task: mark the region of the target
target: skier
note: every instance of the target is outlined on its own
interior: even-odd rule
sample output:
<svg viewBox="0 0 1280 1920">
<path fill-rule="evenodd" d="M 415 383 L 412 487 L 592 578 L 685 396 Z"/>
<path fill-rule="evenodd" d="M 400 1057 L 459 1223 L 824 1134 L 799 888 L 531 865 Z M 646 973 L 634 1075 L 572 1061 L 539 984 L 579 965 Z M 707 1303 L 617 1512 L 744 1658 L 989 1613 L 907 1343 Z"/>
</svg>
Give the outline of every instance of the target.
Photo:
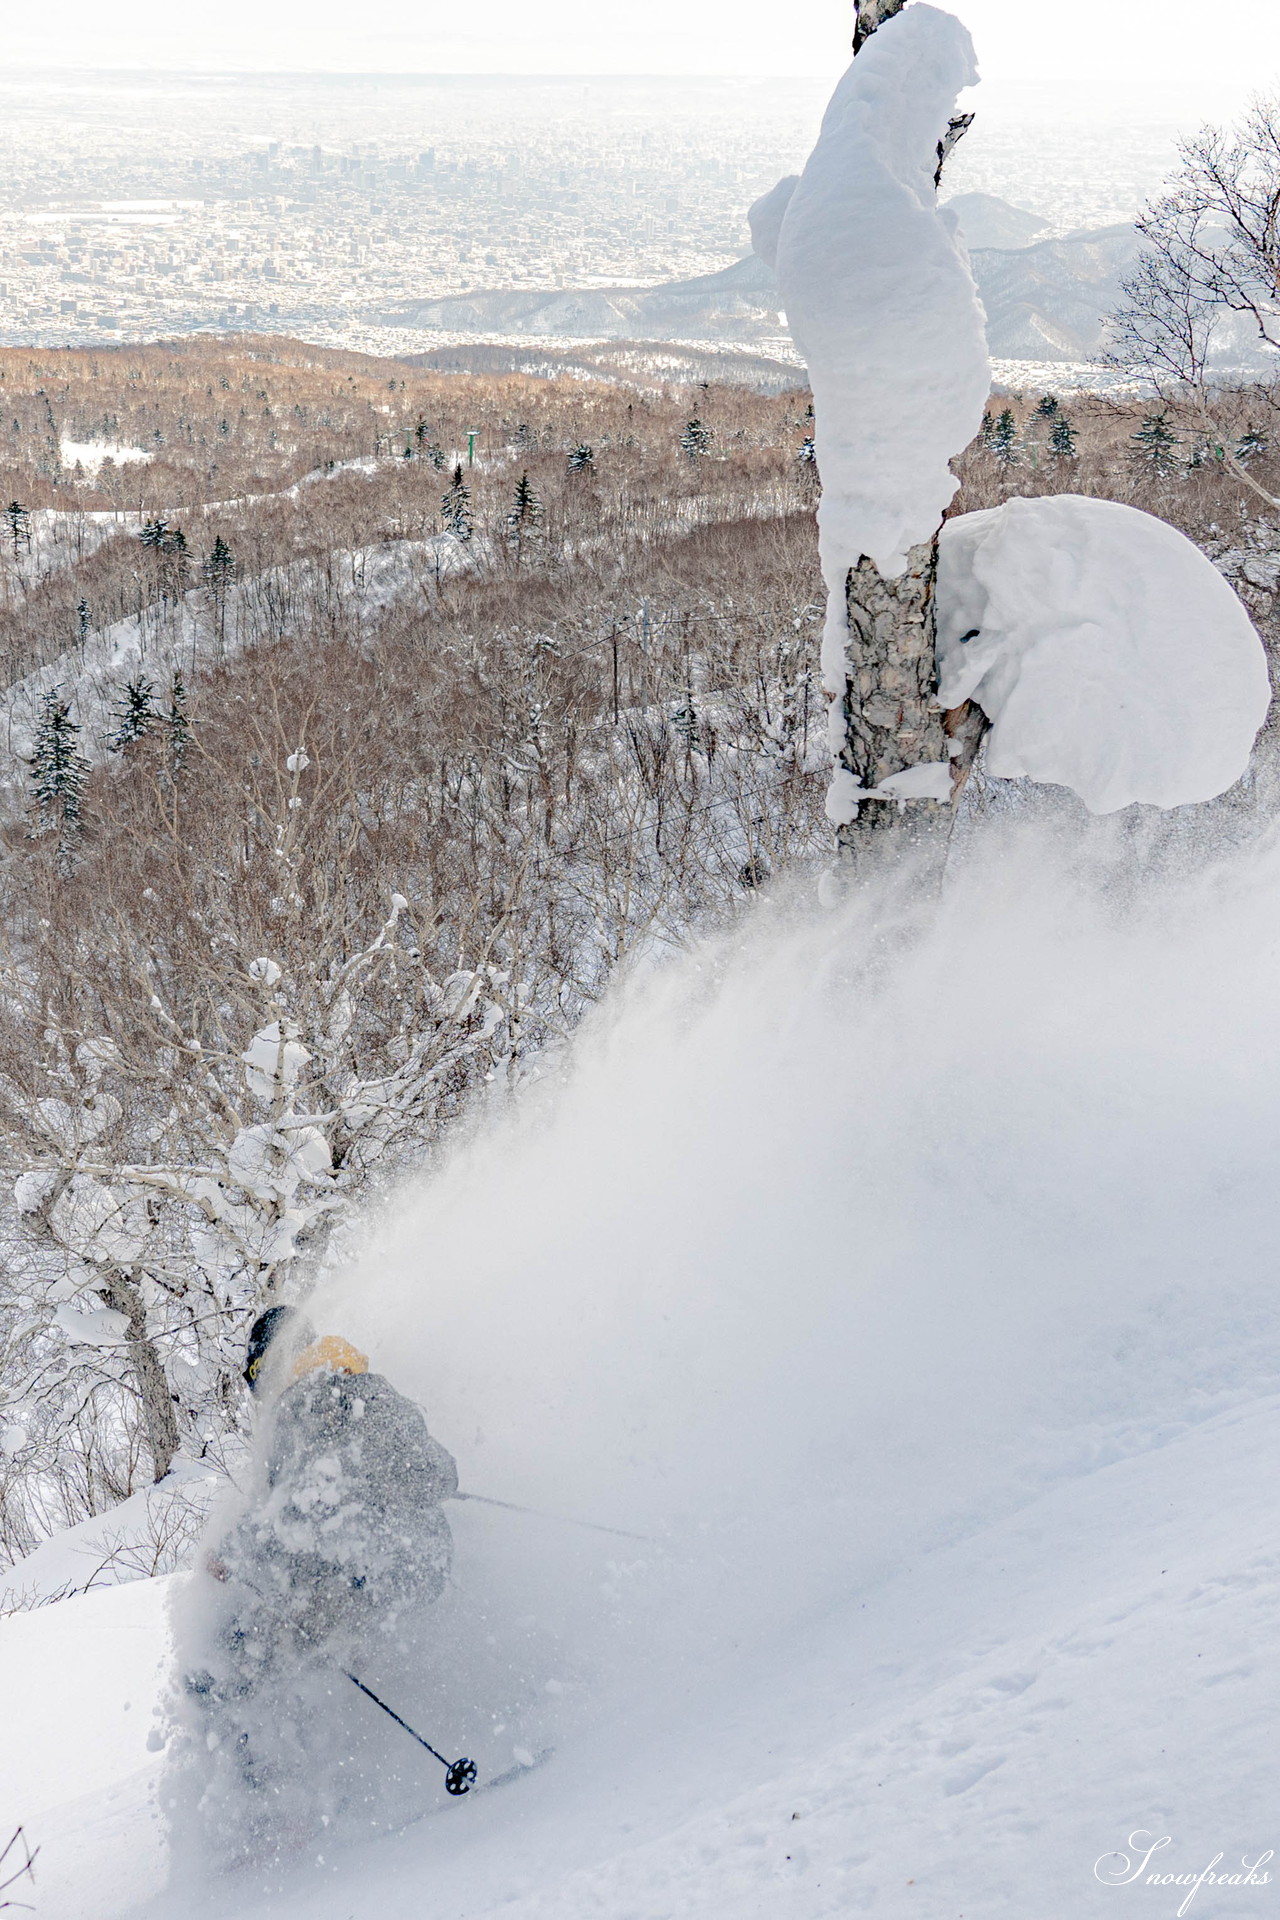
<svg viewBox="0 0 1280 1920">
<path fill-rule="evenodd" d="M 204 1721 L 202 1743 L 212 1757 L 203 1802 L 205 1832 L 216 1842 L 234 1835 L 259 1859 L 272 1838 L 290 1845 L 336 1815 L 334 1757 L 323 1751 L 329 1704 L 346 1691 L 342 1673 L 359 1654 L 400 1643 L 414 1618 L 441 1594 L 448 1578 L 453 1541 L 440 1504 L 458 1491 L 456 1462 L 429 1433 L 422 1412 L 379 1375 L 368 1372 L 367 1358 L 339 1336 L 320 1337 L 297 1310 L 278 1306 L 257 1317 L 250 1334 L 245 1377 L 266 1418 L 258 1472 L 246 1505 L 204 1562 L 219 1586 L 205 1632 L 209 1668 L 186 1683 Z"/>
<path fill-rule="evenodd" d="M 458 1491 L 454 1458 L 430 1436 L 421 1410 L 368 1368 L 367 1358 L 338 1336 L 319 1338 L 297 1310 L 278 1306 L 259 1316 L 250 1333 L 245 1377 L 256 1400 L 267 1399 L 270 1419 L 257 1497 L 215 1551 L 217 1577 L 242 1581 L 298 1633 L 316 1640 L 337 1629 L 392 1631 L 400 1608 L 434 1601 L 446 1584 L 453 1542 L 440 1504 Z"/>
</svg>

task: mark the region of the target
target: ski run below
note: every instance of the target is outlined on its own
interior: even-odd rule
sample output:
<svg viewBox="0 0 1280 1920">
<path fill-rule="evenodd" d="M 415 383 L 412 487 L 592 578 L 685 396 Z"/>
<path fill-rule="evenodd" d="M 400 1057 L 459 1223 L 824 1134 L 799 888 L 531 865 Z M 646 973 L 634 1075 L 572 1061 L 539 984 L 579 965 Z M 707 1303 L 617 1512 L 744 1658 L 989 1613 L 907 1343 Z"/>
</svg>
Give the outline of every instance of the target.
<svg viewBox="0 0 1280 1920">
<path fill-rule="evenodd" d="M 455 1587 L 440 1603 L 430 1672 L 366 1670 L 364 1677 L 450 1758 L 468 1752 L 488 1780 L 553 1747 L 552 1757 L 489 1793 L 451 1801 L 430 1755 L 386 1745 L 386 1764 L 421 1767 L 420 1819 L 342 1848 L 311 1840 L 289 1864 L 167 1889 L 162 1693 L 171 1607 L 190 1574 L 97 1590 L 0 1619 L 0 1818 L 40 1848 L 34 1889 L 40 1920 L 361 1919 L 422 1912 L 481 1920 L 804 1920 L 857 1913 L 902 1920 L 1067 1920 L 1262 1915 L 1275 1899 L 1274 1731 L 1280 1711 L 1280 1339 L 1274 1309 L 1280 1061 L 1272 976 L 1280 938 L 1280 852 L 1273 843 L 1213 855 L 1210 811 L 1183 831 L 1180 877 L 1166 879 L 1142 819 L 989 827 L 957 855 L 942 897 L 873 890 L 830 915 L 766 894 L 734 935 L 633 975 L 579 1036 L 570 1061 L 497 1114 L 372 1226 L 366 1254 L 311 1304 L 317 1323 L 359 1342 L 458 1456 L 464 1489 L 657 1537 L 657 1547 L 475 1503 L 454 1503 Z M 527 1682 L 519 1727 L 485 1709 L 513 1659 Z"/>
</svg>

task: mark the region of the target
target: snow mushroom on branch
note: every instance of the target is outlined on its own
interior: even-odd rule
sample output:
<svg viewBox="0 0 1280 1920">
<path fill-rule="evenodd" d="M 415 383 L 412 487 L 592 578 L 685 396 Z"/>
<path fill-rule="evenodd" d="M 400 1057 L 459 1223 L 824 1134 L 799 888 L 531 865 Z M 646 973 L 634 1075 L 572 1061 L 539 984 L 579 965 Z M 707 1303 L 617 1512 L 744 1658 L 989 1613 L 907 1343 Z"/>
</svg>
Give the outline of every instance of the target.
<svg viewBox="0 0 1280 1920">
<path fill-rule="evenodd" d="M 988 770 L 997 777 L 1026 777 L 1070 787 L 1098 814 L 1139 802 L 1169 807 L 1212 798 L 1240 778 L 1271 699 L 1266 661 L 1245 609 L 1226 581 L 1192 543 L 1165 522 L 1121 504 L 1066 495 L 1012 500 L 1004 507 L 959 516 L 944 527 L 939 585 L 940 700 L 948 704 L 975 698 L 993 723 L 986 750 Z"/>
</svg>

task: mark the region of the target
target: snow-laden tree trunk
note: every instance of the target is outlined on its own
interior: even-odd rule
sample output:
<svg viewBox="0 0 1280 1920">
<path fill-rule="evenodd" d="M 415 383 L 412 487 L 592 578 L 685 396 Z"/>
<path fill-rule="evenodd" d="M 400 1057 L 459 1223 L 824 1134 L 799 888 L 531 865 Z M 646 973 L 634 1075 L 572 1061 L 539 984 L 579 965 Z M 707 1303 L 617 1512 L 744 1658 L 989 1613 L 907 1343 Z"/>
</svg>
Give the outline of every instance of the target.
<svg viewBox="0 0 1280 1920">
<path fill-rule="evenodd" d="M 955 112 L 958 95 L 977 78 L 970 38 L 955 17 L 923 2 L 903 12 L 903 0 L 859 0 L 853 63 L 835 91 L 803 176 L 779 185 L 752 209 L 753 243 L 776 267 L 791 329 L 806 358 L 814 394 L 816 455 L 823 491 L 818 523 L 828 604 L 823 663 L 836 771 L 827 807 L 845 854 L 857 859 L 891 841 L 929 837 L 945 825 L 982 733 L 982 718 L 968 709 L 945 716 L 938 705 L 935 649 L 939 532 L 957 483 L 948 465 L 976 432 L 991 384 L 983 317 L 963 246 L 936 202 L 942 163 L 972 118 Z"/>
<path fill-rule="evenodd" d="M 910 549 L 906 571 L 887 579 L 865 555 L 847 575 L 846 689 L 837 709 L 843 738 L 837 761 L 867 793 L 909 768 L 950 763 L 950 800 L 862 799 L 856 818 L 837 829 L 840 850 L 855 859 L 890 836 L 917 843 L 946 829 L 989 722 L 973 700 L 946 711 L 938 703 L 936 594 L 939 558 L 938 535 Z"/>
<path fill-rule="evenodd" d="M 846 690 L 840 707 L 844 744 L 838 760 L 863 790 L 871 791 L 907 767 L 944 761 L 949 751 L 941 712 L 936 705 L 935 615 L 938 545 L 936 538 L 910 549 L 906 571 L 887 579 L 865 555 L 847 575 L 846 598 L 848 625 Z M 840 847 L 853 851 L 871 836 L 930 830 L 947 810 L 943 801 L 915 801 L 909 808 L 894 799 L 862 800 L 855 819 L 838 827 Z"/>
<path fill-rule="evenodd" d="M 910 547 L 904 572 L 886 577 L 866 554 L 847 573 L 846 689 L 839 708 L 844 742 L 837 761 L 868 792 L 905 769 L 952 760 L 952 800 L 959 795 L 987 723 L 972 702 L 946 716 L 937 704 L 936 603 L 940 526 L 931 539 Z M 856 818 L 837 827 L 839 849 L 855 859 L 888 837 L 917 840 L 935 834 L 950 821 L 949 801 L 868 799 L 861 802 Z M 858 0 L 853 48 L 855 56 L 882 23 L 900 12 L 905 0 Z M 938 135 L 938 180 L 944 160 L 973 120 L 970 115 L 952 117 Z"/>
<path fill-rule="evenodd" d="M 977 433 L 991 390 L 984 315 L 955 220 L 937 203 L 942 164 L 972 118 L 955 110 L 978 76 L 972 42 L 960 20 L 927 0 L 859 0 L 855 57 L 833 93 L 803 175 L 782 181 L 750 210 L 754 248 L 776 271 L 792 333 L 808 365 L 814 400 L 820 558 L 828 596 L 822 662 L 835 770 L 826 805 L 844 855 L 858 863 L 885 847 L 938 838 L 991 719 L 989 764 L 994 777 L 1029 778 L 1070 787 L 1097 813 L 1140 802 L 1174 807 L 1214 797 L 1240 778 L 1271 696 L 1263 653 L 1242 609 L 1187 540 L 1157 522 L 1111 503 L 1081 499 L 1021 500 L 942 524 L 958 485 L 951 464 Z M 1230 261 L 1207 251 L 1198 224 L 1214 205 L 1203 170 L 1197 184 L 1167 204 L 1166 278 L 1147 287 L 1156 305 L 1130 321 L 1131 344 L 1191 378 L 1204 361 L 1197 335 L 1173 327 L 1196 270 L 1225 285 Z M 1252 251 L 1236 236 L 1237 298 L 1274 308 L 1275 192 L 1251 205 Z M 1204 166 L 1257 194 L 1257 170 L 1243 150 L 1227 164 L 1215 146 Z"/>
</svg>

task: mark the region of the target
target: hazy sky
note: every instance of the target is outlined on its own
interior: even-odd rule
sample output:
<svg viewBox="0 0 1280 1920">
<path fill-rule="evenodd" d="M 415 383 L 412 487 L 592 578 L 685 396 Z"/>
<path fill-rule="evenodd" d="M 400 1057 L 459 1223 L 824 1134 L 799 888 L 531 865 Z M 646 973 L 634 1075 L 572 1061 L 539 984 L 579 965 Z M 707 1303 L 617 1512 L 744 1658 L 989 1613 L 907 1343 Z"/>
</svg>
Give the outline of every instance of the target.
<svg viewBox="0 0 1280 1920">
<path fill-rule="evenodd" d="M 217 9 L 134 9 L 117 0 L 63 0 L 48 12 L 25 8 L 6 24 L 6 60 L 13 65 L 289 69 L 444 72 L 836 74 L 847 60 L 852 0 L 710 0 L 502 0 L 382 0 L 355 10 L 344 0 L 223 0 Z M 1127 98 L 1139 112 L 1219 111 L 1259 89 L 1280 85 L 1280 0 L 1111 0 L 1087 9 L 1063 0 L 966 0 L 955 8 L 973 29 L 989 89 L 1047 87 L 1064 115 Z"/>
</svg>

